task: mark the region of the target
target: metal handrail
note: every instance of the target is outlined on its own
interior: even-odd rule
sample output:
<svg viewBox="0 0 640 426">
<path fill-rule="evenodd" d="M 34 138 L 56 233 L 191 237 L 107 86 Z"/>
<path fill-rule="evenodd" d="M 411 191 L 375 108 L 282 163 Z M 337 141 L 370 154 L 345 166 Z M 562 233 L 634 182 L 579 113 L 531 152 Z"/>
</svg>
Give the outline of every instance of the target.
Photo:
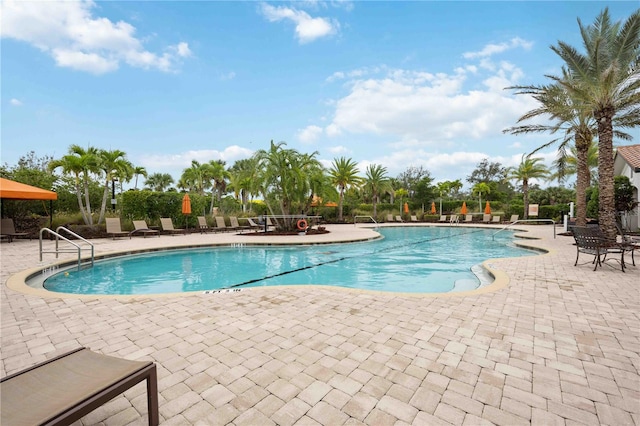
<svg viewBox="0 0 640 426">
<path fill-rule="evenodd" d="M 91 264 L 93 267 L 94 261 L 94 245 L 84 238 L 70 230 L 61 226 L 54 231 L 48 228 L 41 228 L 39 235 L 39 258 L 41 262 L 43 259 L 43 253 L 54 253 L 58 259 L 59 253 L 72 253 L 77 251 L 78 255 L 78 269 L 81 269 L 81 260 L 82 262 L 81 254 L 83 247 L 60 234 L 60 231 L 64 231 L 73 236 L 79 239 L 90 246 L 91 250 Z M 43 250 L 43 234 L 46 233 L 56 236 L 55 251 L 47 251 Z M 60 238 L 75 247 L 75 249 L 70 248 L 66 249 L 59 248 L 59 242 Z"/>
<path fill-rule="evenodd" d="M 523 219 L 521 220 L 517 220 L 508 224 L 493 234 L 492 235 L 492 239 L 500 232 L 509 228 L 513 225 L 518 224 L 516 223 L 535 222 L 549 222 L 553 223 L 554 240 L 556 237 L 556 223 L 554 220 L 550 219 Z"/>
<path fill-rule="evenodd" d="M 354 226 L 357 226 L 357 218 L 367 218 L 371 219 L 372 222 L 377 224 L 377 222 L 372 216 L 364 215 L 358 215 L 354 216 Z"/>
</svg>

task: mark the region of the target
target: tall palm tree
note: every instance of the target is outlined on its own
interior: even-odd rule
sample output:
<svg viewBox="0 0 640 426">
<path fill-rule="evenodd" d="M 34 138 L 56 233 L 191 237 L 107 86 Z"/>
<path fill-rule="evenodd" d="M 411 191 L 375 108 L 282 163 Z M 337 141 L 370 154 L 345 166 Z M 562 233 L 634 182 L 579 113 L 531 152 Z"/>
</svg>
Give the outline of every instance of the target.
<svg viewBox="0 0 640 426">
<path fill-rule="evenodd" d="M 98 150 L 98 161 L 99 167 L 104 174 L 104 186 L 102 202 L 98 224 L 102 223 L 105 215 L 107 200 L 109 196 L 109 185 L 115 185 L 114 178 L 120 173 L 126 171 L 127 168 L 131 168 L 131 163 L 126 158 L 126 153 L 120 150 L 113 150 L 109 151 L 105 150 Z M 112 190 L 115 191 L 114 187 Z"/>
<path fill-rule="evenodd" d="M 218 203 L 219 205 L 223 194 L 226 192 L 227 182 L 230 176 L 229 172 L 225 168 L 225 162 L 221 160 L 212 160 L 206 164 L 206 175 L 212 182 L 212 193 L 211 214 L 213 211 L 213 204 L 214 193 L 215 191 Z"/>
<path fill-rule="evenodd" d="M 148 173 L 145 167 L 140 166 L 136 166 L 138 167 L 135 167 L 133 173 L 135 177 L 134 190 L 137 189 L 138 177 L 142 176 L 146 178 L 148 177 Z"/>
<path fill-rule="evenodd" d="M 358 187 L 363 181 L 361 177 L 357 176 L 359 172 L 356 162 L 351 159 L 347 159 L 344 157 L 339 157 L 341 158 L 335 159 L 329 172 L 329 175 L 333 183 L 339 189 L 339 213 L 338 220 L 343 221 L 343 207 L 344 193 L 347 188 L 354 187 Z"/>
<path fill-rule="evenodd" d="M 86 149 L 73 143 L 69 148 L 69 153 L 58 160 L 51 161 L 48 168 L 52 171 L 61 166 L 64 174 L 73 174 L 76 186 L 76 194 L 78 198 L 79 208 L 83 217 L 85 224 L 89 225 L 93 225 L 93 219 L 91 210 L 89 188 L 89 182 L 91 178 L 91 174 L 100 172 L 98 165 L 98 150 L 90 146 Z M 82 187 L 84 191 L 84 204 L 82 198 Z"/>
<path fill-rule="evenodd" d="M 581 36 L 586 53 L 580 53 L 573 47 L 561 41 L 551 49 L 564 60 L 567 71 L 571 78 L 548 76 L 568 90 L 571 97 L 576 100 L 582 109 L 591 113 L 597 125 L 599 156 L 598 176 L 599 180 L 599 216 L 600 226 L 605 234 L 612 239 L 616 236 L 616 220 L 614 186 L 613 155 L 614 118 L 624 113 L 630 118 L 622 124 L 626 127 L 635 127 L 640 125 L 640 37 L 640 9 L 631 14 L 625 22 L 613 22 L 606 7 L 596 18 L 592 25 L 586 26 L 578 19 Z"/>
<path fill-rule="evenodd" d="M 548 168 L 543 164 L 541 164 L 543 158 L 533 158 L 529 156 L 523 157 L 520 164 L 518 167 L 512 167 L 508 169 L 507 179 L 514 179 L 519 182 L 522 182 L 523 199 L 524 207 L 524 219 L 528 219 L 528 212 L 529 200 L 528 196 L 529 188 L 529 181 L 532 179 L 545 179 L 550 175 Z"/>
<path fill-rule="evenodd" d="M 243 213 L 247 211 L 247 205 L 250 197 L 257 193 L 255 186 L 257 171 L 257 163 L 254 157 L 251 158 L 238 160 L 234 164 L 229 170 L 230 176 L 230 185 L 237 198 L 239 194 L 243 209 Z"/>
<path fill-rule="evenodd" d="M 377 218 L 377 205 L 380 201 L 380 195 L 391 190 L 391 185 L 388 177 L 386 168 L 377 164 L 372 164 L 367 167 L 366 174 L 365 185 L 366 189 L 370 191 L 372 199 L 373 209 L 373 217 Z"/>
<path fill-rule="evenodd" d="M 578 169 L 579 157 L 578 151 L 575 145 L 569 149 L 569 153 L 566 152 L 562 153 L 558 152 L 558 156 L 553 163 L 553 168 L 557 171 L 550 176 L 550 179 L 557 179 L 559 183 L 563 184 L 567 177 L 573 176 L 579 173 Z M 590 143 L 586 157 L 587 166 L 585 170 L 586 174 L 586 181 L 591 185 L 597 184 L 598 150 L 598 145 L 595 140 Z"/>
<path fill-rule="evenodd" d="M 146 179 L 145 183 L 145 187 L 153 191 L 160 192 L 164 192 L 168 188 L 174 183 L 174 179 L 170 174 L 166 173 L 154 173 L 149 175 Z"/>
<path fill-rule="evenodd" d="M 210 170 L 211 166 L 207 164 L 203 164 L 193 159 L 189 168 L 184 169 L 180 179 L 190 191 L 195 192 L 203 196 L 205 195 L 205 191 L 211 187 L 211 175 Z"/>
</svg>

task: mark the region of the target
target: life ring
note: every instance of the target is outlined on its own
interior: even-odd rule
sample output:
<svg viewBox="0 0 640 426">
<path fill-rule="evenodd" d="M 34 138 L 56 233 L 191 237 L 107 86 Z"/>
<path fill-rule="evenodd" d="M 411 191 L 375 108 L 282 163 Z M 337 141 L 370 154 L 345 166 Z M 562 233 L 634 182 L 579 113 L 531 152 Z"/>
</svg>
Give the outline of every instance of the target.
<svg viewBox="0 0 640 426">
<path fill-rule="evenodd" d="M 308 225 L 307 221 L 305 219 L 301 219 L 297 221 L 297 229 L 301 231 L 303 231 L 307 229 Z"/>
</svg>

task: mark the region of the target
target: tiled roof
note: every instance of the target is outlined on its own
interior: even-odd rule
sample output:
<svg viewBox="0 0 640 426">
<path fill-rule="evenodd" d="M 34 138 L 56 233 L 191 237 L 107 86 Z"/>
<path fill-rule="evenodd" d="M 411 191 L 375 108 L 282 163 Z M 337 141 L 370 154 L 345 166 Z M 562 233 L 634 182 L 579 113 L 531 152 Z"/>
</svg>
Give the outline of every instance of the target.
<svg viewBox="0 0 640 426">
<path fill-rule="evenodd" d="M 622 157 L 631 167 L 636 168 L 640 168 L 640 144 L 621 146 L 617 147 L 617 153 L 622 156 Z"/>
</svg>

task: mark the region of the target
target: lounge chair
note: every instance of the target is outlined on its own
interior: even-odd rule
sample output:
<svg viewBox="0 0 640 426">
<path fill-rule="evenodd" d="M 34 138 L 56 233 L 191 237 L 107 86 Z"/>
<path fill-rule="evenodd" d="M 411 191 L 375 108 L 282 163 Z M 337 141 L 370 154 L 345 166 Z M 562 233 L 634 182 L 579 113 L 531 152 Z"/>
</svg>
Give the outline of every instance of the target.
<svg viewBox="0 0 640 426">
<path fill-rule="evenodd" d="M 197 218 L 198 222 L 198 226 L 201 233 L 206 232 L 212 231 L 212 228 L 209 227 L 206 220 L 205 216 L 198 216 Z"/>
<path fill-rule="evenodd" d="M 134 229 L 130 234 L 130 236 L 137 233 L 142 234 L 145 239 L 147 235 L 155 235 L 160 236 L 160 234 L 158 230 L 150 229 L 147 224 L 145 220 L 133 220 Z"/>
<path fill-rule="evenodd" d="M 620 259 L 613 259 L 620 263 L 623 273 L 625 270 L 624 253 L 627 251 L 623 245 L 614 241 L 607 239 L 599 228 L 591 227 L 581 227 L 573 226 L 572 231 L 576 243 L 577 251 L 576 261 L 573 266 L 577 266 L 580 253 L 582 253 L 594 256 L 592 263 L 594 265 L 594 271 L 606 261 L 609 254 L 620 254 Z"/>
<path fill-rule="evenodd" d="M 519 215 L 517 214 L 512 214 L 510 218 L 508 223 L 513 223 L 519 220 Z"/>
<path fill-rule="evenodd" d="M 12 218 L 3 218 L 0 222 L 0 234 L 8 239 L 11 243 L 14 237 L 23 237 L 28 236 L 31 240 L 30 234 L 23 232 L 16 232 L 13 220 Z"/>
<path fill-rule="evenodd" d="M 404 222 L 404 221 L 400 215 L 396 215 L 395 217 L 395 221 L 398 222 Z"/>
<path fill-rule="evenodd" d="M 215 216 L 216 226 L 213 228 L 215 232 L 216 231 L 224 232 L 228 231 L 233 230 L 232 227 L 228 227 L 226 224 L 223 216 Z"/>
<path fill-rule="evenodd" d="M 156 365 L 150 361 L 135 361 L 98 354 L 85 348 L 80 348 L 3 378 L 0 382 L 0 390 L 2 401 L 0 412 L 0 425 L 67 425 L 75 422 L 125 391 L 145 380 L 147 384 L 148 425 L 155 426 L 159 424 L 157 379 Z"/>
<path fill-rule="evenodd" d="M 447 221 L 447 216 L 445 215 L 441 215 L 439 220 L 438 222 L 442 223 L 446 223 Z"/>
<path fill-rule="evenodd" d="M 117 237 L 122 237 L 130 235 L 128 232 L 122 231 L 121 226 L 120 218 L 105 218 L 106 230 L 107 235 L 112 237 L 114 240 Z"/>
<path fill-rule="evenodd" d="M 465 216 L 464 223 L 471 223 L 473 220 L 473 216 L 472 214 L 468 214 L 466 215 Z"/>
<path fill-rule="evenodd" d="M 500 223 L 500 218 L 502 218 L 498 215 L 494 216 L 493 215 L 492 223 Z"/>
<path fill-rule="evenodd" d="M 237 217 L 235 216 L 230 216 L 229 218 L 231 227 L 235 230 L 237 230 L 241 232 L 241 234 L 243 230 L 248 230 L 252 228 L 248 225 L 240 225 Z"/>
<path fill-rule="evenodd" d="M 450 225 L 457 224 L 459 224 L 459 220 L 458 215 L 451 215 L 450 218 L 450 222 L 449 220 Z"/>
<path fill-rule="evenodd" d="M 187 230 L 182 228 L 174 228 L 174 226 L 171 218 L 161 218 L 160 221 L 162 229 L 162 231 L 168 233 L 172 235 L 179 234 L 186 234 Z"/>
<path fill-rule="evenodd" d="M 257 223 L 251 218 L 246 218 L 246 219 L 248 222 L 251 229 L 258 230 L 264 230 L 264 226 Z"/>
<path fill-rule="evenodd" d="M 392 214 L 387 214 L 386 218 L 386 222 L 392 222 L 394 221 L 393 216 Z"/>
<path fill-rule="evenodd" d="M 411 215 L 411 217 L 410 221 L 413 222 L 418 222 L 417 216 L 415 215 Z"/>
<path fill-rule="evenodd" d="M 490 223 L 491 221 L 491 215 L 489 214 L 483 214 L 482 224 L 483 223 Z"/>
</svg>

